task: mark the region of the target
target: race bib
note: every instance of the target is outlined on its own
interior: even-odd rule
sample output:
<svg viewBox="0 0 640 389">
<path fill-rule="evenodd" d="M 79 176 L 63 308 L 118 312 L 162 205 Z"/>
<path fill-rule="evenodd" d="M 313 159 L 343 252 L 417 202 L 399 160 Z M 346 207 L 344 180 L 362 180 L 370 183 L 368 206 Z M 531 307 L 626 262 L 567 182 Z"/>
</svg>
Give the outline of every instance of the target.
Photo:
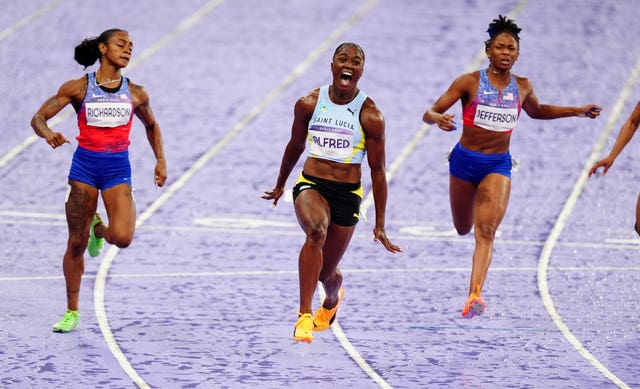
<svg viewBox="0 0 640 389">
<path fill-rule="evenodd" d="M 310 153 L 315 156 L 326 157 L 332 159 L 346 159 L 352 156 L 353 148 L 353 131 L 347 129 L 322 126 L 311 126 L 308 137 L 310 144 Z"/>
<path fill-rule="evenodd" d="M 518 118 L 518 108 L 505 108 L 482 105 L 478 104 L 474 120 L 474 124 L 479 127 L 492 131 L 503 132 L 511 131 L 516 125 Z"/>
<path fill-rule="evenodd" d="M 130 119 L 132 111 L 131 103 L 127 102 L 89 102 L 85 104 L 85 111 L 87 123 L 89 125 L 97 127 L 107 127 L 112 128 L 127 124 Z"/>
</svg>

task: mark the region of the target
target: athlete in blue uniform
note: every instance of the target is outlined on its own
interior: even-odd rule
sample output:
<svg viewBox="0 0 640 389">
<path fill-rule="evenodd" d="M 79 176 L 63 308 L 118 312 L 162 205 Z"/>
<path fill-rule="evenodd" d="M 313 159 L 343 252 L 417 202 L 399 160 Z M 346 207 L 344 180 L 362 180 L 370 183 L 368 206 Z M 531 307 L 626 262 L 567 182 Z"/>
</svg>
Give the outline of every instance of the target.
<svg viewBox="0 0 640 389">
<path fill-rule="evenodd" d="M 394 253 L 402 250 L 387 238 L 385 230 L 385 212 L 387 196 L 387 185 L 385 173 L 385 129 L 383 116 L 373 101 L 357 88 L 357 83 L 363 72 L 365 56 L 359 45 L 352 43 L 342 43 L 335 51 L 331 65 L 333 80 L 331 85 L 316 89 L 296 102 L 291 137 L 285 149 L 275 187 L 263 195 L 263 199 L 272 200 L 274 207 L 283 194 L 287 179 L 303 152 L 307 149 L 307 155 L 302 172 L 293 190 L 295 211 L 299 224 L 307 236 L 299 255 L 300 302 L 298 319 L 295 326 L 293 340 L 309 343 L 313 341 L 313 331 L 325 330 L 335 321 L 338 305 L 343 297 L 342 278 L 338 265 L 349 243 L 359 218 L 359 210 L 362 197 L 361 174 L 361 164 L 366 156 L 370 168 L 376 216 L 374 239 L 381 242 L 388 251 Z M 326 296 L 321 306 L 312 317 L 312 301 L 318 281 L 322 283 Z"/>
<path fill-rule="evenodd" d="M 105 30 L 99 37 L 84 40 L 75 50 L 75 61 L 86 67 L 91 66 L 99 59 L 100 65 L 97 71 L 64 83 L 55 95 L 48 99 L 36 113 L 31 122 L 34 131 L 55 149 L 70 141 L 60 132 L 54 132 L 47 125 L 47 121 L 69 104 L 76 110 L 79 130 L 78 147 L 74 154 L 68 179 L 69 187 L 65 207 L 69 235 L 63 261 L 63 269 L 66 285 L 67 309 L 61 320 L 53 325 L 53 332 L 71 332 L 78 324 L 78 303 L 81 280 L 84 270 L 84 253 L 88 246 L 90 256 L 98 256 L 104 241 L 119 247 L 127 247 L 133 239 L 136 215 L 131 182 L 131 169 L 128 154 L 129 136 L 133 114 L 141 120 L 145 127 L 148 139 L 157 161 L 154 171 L 155 185 L 164 186 L 167 176 L 161 131 L 151 109 L 147 92 L 142 86 L 134 84 L 122 76 L 121 71 L 129 62 L 133 45 L 128 32 L 118 29 Z M 105 224 L 96 212 L 98 198 L 100 191 L 107 213 L 109 225 Z"/>
<path fill-rule="evenodd" d="M 577 107 L 559 106 L 540 104 L 528 79 L 511 74 L 511 70 L 519 55 L 519 28 L 512 20 L 501 16 L 490 23 L 488 31 L 490 37 L 484 44 L 489 63 L 488 68 L 459 76 L 442 96 L 424 113 L 423 120 L 429 124 L 437 124 L 442 130 L 451 131 L 455 129 L 454 115 L 444 113 L 460 99 L 463 110 L 463 129 L 460 140 L 450 155 L 450 200 L 453 223 L 460 236 L 469 233 L 474 225 L 475 247 L 468 294 L 462 313 L 462 317 L 469 318 L 484 313 L 485 303 L 481 296 L 482 289 L 492 257 L 495 234 L 505 214 L 509 198 L 511 185 L 511 160 L 509 149 L 511 133 L 516 124 L 521 108 L 533 119 L 552 119 L 573 116 L 595 118 L 600 114 L 600 108 L 594 104 Z"/>
</svg>

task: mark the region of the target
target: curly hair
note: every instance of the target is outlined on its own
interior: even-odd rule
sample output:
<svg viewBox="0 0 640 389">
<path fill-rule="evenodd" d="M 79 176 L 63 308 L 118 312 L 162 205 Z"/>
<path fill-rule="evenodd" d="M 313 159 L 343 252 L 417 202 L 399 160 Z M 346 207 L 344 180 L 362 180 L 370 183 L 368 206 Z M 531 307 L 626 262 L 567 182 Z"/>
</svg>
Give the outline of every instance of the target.
<svg viewBox="0 0 640 389">
<path fill-rule="evenodd" d="M 507 17 L 499 14 L 499 17 L 491 22 L 487 31 L 490 37 L 485 43 L 485 47 L 488 48 L 495 37 L 504 32 L 510 33 L 515 39 L 519 46 L 520 39 L 518 34 L 522 30 L 514 22 L 512 19 L 507 19 Z"/>
</svg>

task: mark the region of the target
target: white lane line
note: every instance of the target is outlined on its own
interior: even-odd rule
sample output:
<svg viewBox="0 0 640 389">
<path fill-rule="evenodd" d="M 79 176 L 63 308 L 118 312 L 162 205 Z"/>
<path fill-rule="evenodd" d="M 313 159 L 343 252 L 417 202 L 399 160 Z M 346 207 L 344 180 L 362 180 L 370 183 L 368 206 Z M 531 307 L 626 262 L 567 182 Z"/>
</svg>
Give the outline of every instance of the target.
<svg viewBox="0 0 640 389">
<path fill-rule="evenodd" d="M 393 387 L 381 377 L 375 371 L 362 357 L 349 341 L 337 322 L 331 328 L 336 337 L 357 364 L 381 387 L 387 389 Z M 392 178 L 428 132 L 430 125 L 423 124 L 409 142 L 403 149 L 397 158 L 393 162 L 386 173 L 387 181 L 391 181 Z M 362 202 L 361 207 L 361 213 L 366 220 L 367 209 L 373 204 L 373 193 L 369 192 Z M 474 61 L 468 68 L 476 68 L 484 57 L 484 50 L 481 50 Z M 510 14 L 514 13 L 519 13 L 522 7 L 526 4 L 527 0 L 521 0 Z M 320 282 L 319 284 L 319 294 L 321 301 L 324 299 L 324 291 Z"/>
<path fill-rule="evenodd" d="M 619 97 L 606 124 L 605 129 L 596 143 L 592 152 L 587 160 L 579 177 L 571 193 L 566 201 L 540 254 L 538 269 L 538 286 L 542 301 L 549 315 L 565 337 L 582 356 L 607 378 L 621 388 L 629 388 L 629 386 L 621 380 L 608 369 L 584 347 L 578 338 L 574 335 L 566 324 L 557 310 L 550 292 L 547 278 L 549 267 L 550 256 L 563 230 L 575 207 L 588 179 L 588 172 L 600 155 L 620 115 L 625 103 L 629 98 L 633 87 L 640 75 L 640 59 L 639 59 Z"/>
<path fill-rule="evenodd" d="M 60 219 L 65 220 L 65 213 L 51 213 L 35 212 L 13 211 L 0 211 L 0 218 L 7 217 L 27 218 L 44 219 L 52 219 L 56 220 Z"/>
<path fill-rule="evenodd" d="M 344 349 L 348 352 L 350 356 L 370 378 L 371 377 L 381 388 L 390 389 L 393 387 L 389 383 L 384 380 L 362 356 L 349 341 L 348 338 L 342 329 L 338 321 L 336 321 L 332 324 L 331 328 L 334 334 Z M 319 294 L 322 296 L 323 292 Z"/>
<path fill-rule="evenodd" d="M 0 159 L 0 168 L 4 167 L 7 164 L 40 139 L 37 135 L 33 134 L 28 137 L 22 142 L 14 147 L 6 154 Z M 74 114 L 74 110 L 70 107 L 66 107 L 57 115 L 51 119 L 47 122 L 48 126 L 52 129 L 56 126 L 70 117 Z"/>
<path fill-rule="evenodd" d="M 134 58 L 121 73 L 126 74 L 153 55 L 162 48 L 169 44 L 177 37 L 194 26 L 206 15 L 223 3 L 223 0 L 211 0 L 194 13 L 179 23 L 179 25 L 154 44 L 148 48 L 142 53 Z"/>
<path fill-rule="evenodd" d="M 116 246 L 112 246 L 102 260 L 96 276 L 94 287 L 94 306 L 96 317 L 104 339 L 110 350 L 122 368 L 138 387 L 146 389 L 150 387 L 131 365 L 120 348 L 111 330 L 107 317 L 104 301 L 104 294 L 106 281 L 111 265 L 119 250 Z M 221 4 L 223 0 L 211 0 L 189 17 L 185 19 L 173 30 L 168 33 L 159 41 L 143 52 L 137 60 L 131 61 L 128 67 L 129 71 L 148 58 L 170 42 L 180 34 L 197 23 L 215 8 Z M 148 215 L 137 220 L 136 226 L 140 226 L 150 215 L 148 212 L 142 215 Z"/>
<path fill-rule="evenodd" d="M 223 2 L 223 0 L 212 0 L 206 4 L 195 13 L 185 19 L 173 30 L 133 59 L 122 72 L 123 75 L 128 74 L 139 65 L 168 44 L 181 34 L 190 28 L 201 19 L 201 18 Z M 0 159 L 0 169 L 19 155 L 25 150 L 39 140 L 38 136 L 33 134 L 12 149 Z M 48 126 L 52 129 L 76 113 L 69 105 L 63 111 L 47 122 Z"/>
<path fill-rule="evenodd" d="M 402 150 L 398 156 L 386 171 L 387 182 L 391 181 L 396 172 L 403 166 L 406 160 L 415 150 L 418 145 L 428 132 L 431 126 L 425 123 L 423 123 L 413 137 Z M 486 59 L 486 53 L 484 47 L 477 52 L 477 53 L 471 64 L 466 67 L 463 73 L 466 73 L 474 70 L 480 66 Z M 506 16 L 515 20 L 529 0 L 521 0 Z M 364 215 L 365 221 L 368 208 L 373 204 L 373 193 L 369 192 L 362 201 L 361 209 L 362 208 L 361 214 Z"/>
<path fill-rule="evenodd" d="M 4 40 L 9 36 L 14 33 L 18 30 L 46 13 L 61 4 L 63 0 L 54 0 L 48 4 L 38 9 L 29 15 L 20 20 L 16 23 L 8 28 L 0 32 L 0 41 Z"/>
<path fill-rule="evenodd" d="M 177 278 L 214 277 L 268 277 L 284 275 L 290 276 L 298 274 L 297 270 L 263 270 L 259 271 L 249 270 L 243 271 L 186 272 L 146 273 L 130 273 L 112 274 L 108 277 L 115 279 Z M 468 267 L 450 267 L 440 268 L 419 267 L 415 268 L 377 268 L 355 269 L 340 269 L 343 274 L 396 274 L 419 273 L 465 273 L 469 271 Z M 573 273 L 618 272 L 640 272 L 640 266 L 608 266 L 586 267 L 568 267 L 550 267 L 551 270 Z M 12 276 L 0 277 L 0 282 L 22 282 L 64 280 L 64 275 L 50 275 L 34 276 Z M 537 272 L 538 267 L 494 267 L 491 272 L 520 273 Z M 83 279 L 95 279 L 97 275 L 85 274 Z M 321 299 L 325 297 L 320 287 Z"/>
<path fill-rule="evenodd" d="M 259 215 L 245 215 L 241 216 L 223 215 L 223 216 L 193 219 L 194 225 L 144 225 L 141 229 L 146 230 L 209 234 L 213 233 L 232 234 L 259 235 L 298 236 L 300 231 L 297 223 L 288 221 L 266 220 Z M 452 230 L 438 231 L 426 221 L 424 226 L 399 227 L 399 233 L 394 235 L 398 241 L 418 241 L 449 242 L 455 244 L 474 244 L 474 239 L 468 236 L 460 237 Z M 66 227 L 66 216 L 62 213 L 22 212 L 17 211 L 0 211 L 0 225 L 24 225 L 43 226 Z M 640 251 L 640 239 L 636 238 L 627 239 L 617 238 L 608 238 L 601 242 L 589 242 L 569 241 L 557 242 L 555 246 L 564 247 L 624 250 Z M 500 245 L 513 246 L 544 246 L 546 241 L 498 238 L 496 240 Z M 401 224 L 399 221 L 393 224 Z M 354 239 L 360 239 L 357 235 Z"/>
<path fill-rule="evenodd" d="M 38 9 L 33 13 L 27 16 L 12 26 L 0 32 L 0 41 L 1 41 L 29 23 L 38 18 L 62 3 L 62 0 L 55 0 Z M 20 144 L 13 148 L 0 159 L 0 168 L 7 164 L 10 161 L 31 145 L 36 142 L 38 138 L 36 135 L 32 135 Z M 57 120 L 52 120 L 51 126 L 53 126 L 70 116 L 70 109 L 62 113 L 62 117 Z"/>
<path fill-rule="evenodd" d="M 605 243 L 616 244 L 616 245 L 623 244 L 636 245 L 640 245 L 640 240 L 636 238 L 632 238 L 634 239 L 605 239 Z"/>
</svg>

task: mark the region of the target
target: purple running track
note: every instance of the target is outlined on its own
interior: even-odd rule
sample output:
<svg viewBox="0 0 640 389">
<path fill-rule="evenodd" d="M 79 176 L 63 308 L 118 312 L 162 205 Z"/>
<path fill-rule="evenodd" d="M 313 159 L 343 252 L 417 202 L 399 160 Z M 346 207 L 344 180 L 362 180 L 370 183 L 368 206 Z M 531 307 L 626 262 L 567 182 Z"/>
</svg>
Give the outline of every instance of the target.
<svg viewBox="0 0 640 389">
<path fill-rule="evenodd" d="M 0 176 L 4 187 L 0 199 L 2 320 L 0 358 L 0 387 L 296 388 L 551 387 L 640 387 L 636 354 L 640 346 L 640 322 L 636 316 L 640 240 L 632 233 L 638 175 L 634 171 L 640 144 L 632 141 L 606 177 L 591 178 L 573 202 L 570 196 L 594 150 L 609 151 L 618 130 L 639 99 L 640 85 L 630 83 L 639 59 L 637 5 L 632 1 L 487 1 L 483 2 L 419 1 L 278 1 L 208 2 L 204 0 L 113 2 L 32 0 L 12 3 L 0 12 L 0 85 L 6 93 L 1 112 Z M 259 196 L 273 185 L 290 128 L 294 101 L 312 89 L 329 82 L 332 49 L 344 40 L 361 43 L 368 59 L 360 85 L 379 105 L 387 122 L 387 164 L 390 171 L 387 232 L 405 251 L 394 256 L 372 241 L 373 209 L 360 224 L 342 263 L 346 295 L 338 319 L 350 348 L 330 331 L 317 334 L 314 344 L 295 344 L 291 338 L 298 303 L 297 256 L 303 238 L 289 202 L 273 208 Z M 127 29 L 135 42 L 134 59 L 142 59 L 126 75 L 146 87 L 164 134 L 170 177 L 167 187 L 157 190 L 152 183 L 153 157 L 139 122 L 133 126 L 131 152 L 136 200 L 141 223 L 132 246 L 120 252 L 108 246 L 97 259 L 87 257 L 80 307 L 81 325 L 70 334 L 54 334 L 49 329 L 65 308 L 61 260 L 67 236 L 63 205 L 68 171 L 77 130 L 72 114 L 55 124 L 73 143 L 53 152 L 42 140 L 31 143 L 30 117 L 63 81 L 83 75 L 82 67 L 72 61 L 73 46 L 111 26 Z M 443 157 L 460 135 L 421 126 L 422 112 L 463 72 L 487 65 L 475 58 L 482 50 L 488 21 L 508 12 L 522 28 L 520 58 L 513 72 L 531 78 L 540 101 L 564 105 L 600 104 L 605 108 L 599 119 L 522 120 L 512 137 L 512 154 L 522 161 L 514 176 L 510 205 L 501 227 L 484 293 L 488 308 L 484 316 L 466 321 L 459 316 L 467 289 L 473 238 L 454 235 L 448 204 L 448 172 Z M 544 247 L 568 204 L 571 210 L 549 258 L 548 288 L 560 318 L 595 360 L 616 378 L 608 377 L 570 343 L 547 312 L 537 278 Z M 114 356 L 99 324 L 108 326 L 121 353 Z M 112 259 L 102 294 L 95 288 L 106 260 Z M 97 322 L 95 300 L 103 301 L 108 323 Z M 370 180 L 366 166 L 363 182 L 368 193 Z M 360 366 L 347 351 L 355 352 L 362 358 Z"/>
</svg>

